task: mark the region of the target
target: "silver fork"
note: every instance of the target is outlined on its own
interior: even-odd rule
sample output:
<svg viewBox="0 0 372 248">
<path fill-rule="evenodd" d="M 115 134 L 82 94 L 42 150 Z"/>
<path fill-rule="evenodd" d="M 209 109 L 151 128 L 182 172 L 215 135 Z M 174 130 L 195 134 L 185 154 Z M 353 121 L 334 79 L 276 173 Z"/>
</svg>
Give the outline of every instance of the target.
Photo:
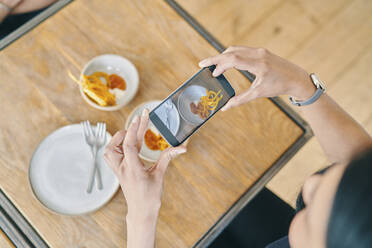
<svg viewBox="0 0 372 248">
<path fill-rule="evenodd" d="M 96 140 L 96 157 L 97 155 L 99 150 L 104 146 L 106 139 L 106 123 L 100 122 L 97 123 Z M 97 186 L 99 190 L 103 189 L 103 187 L 101 173 L 100 169 L 97 163 L 95 163 L 95 171 L 96 169 L 95 175 L 95 179 L 97 182 Z M 92 177 L 91 175 L 91 180 L 94 181 L 93 179 L 94 173 Z"/>
<path fill-rule="evenodd" d="M 93 166 L 91 170 L 88 184 L 87 193 L 91 193 L 94 181 L 94 176 L 96 177 L 98 190 L 103 188 L 102 183 L 100 170 L 96 163 L 96 160 L 97 152 L 101 146 L 105 143 L 106 131 L 106 125 L 103 123 L 98 123 L 96 129 L 96 135 L 94 135 L 92 128 L 89 121 L 85 121 L 81 123 L 83 127 L 85 139 L 87 144 L 90 146 L 93 157 Z"/>
</svg>

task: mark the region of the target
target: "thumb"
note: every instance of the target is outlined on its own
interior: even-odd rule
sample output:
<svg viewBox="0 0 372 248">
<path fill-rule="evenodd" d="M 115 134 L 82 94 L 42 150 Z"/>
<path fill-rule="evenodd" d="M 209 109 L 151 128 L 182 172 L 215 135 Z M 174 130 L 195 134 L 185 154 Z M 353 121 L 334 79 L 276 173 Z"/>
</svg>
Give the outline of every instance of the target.
<svg viewBox="0 0 372 248">
<path fill-rule="evenodd" d="M 160 156 L 156 168 L 157 166 L 156 170 L 161 171 L 159 172 L 165 173 L 166 170 L 171 160 L 181 154 L 185 153 L 187 150 L 185 147 L 181 146 L 177 147 L 168 148 L 162 152 Z"/>
<path fill-rule="evenodd" d="M 232 97 L 221 109 L 221 111 L 224 111 L 222 112 L 226 111 L 231 108 L 237 105 L 238 105 L 237 100 L 236 98 L 238 97 L 236 96 Z"/>
<path fill-rule="evenodd" d="M 255 89 L 252 87 L 251 86 L 248 90 L 237 96 L 235 96 L 229 100 L 226 104 L 226 105 L 220 110 L 225 111 L 233 107 L 235 107 L 241 105 L 250 101 L 258 97 L 256 95 L 255 93 Z"/>
</svg>

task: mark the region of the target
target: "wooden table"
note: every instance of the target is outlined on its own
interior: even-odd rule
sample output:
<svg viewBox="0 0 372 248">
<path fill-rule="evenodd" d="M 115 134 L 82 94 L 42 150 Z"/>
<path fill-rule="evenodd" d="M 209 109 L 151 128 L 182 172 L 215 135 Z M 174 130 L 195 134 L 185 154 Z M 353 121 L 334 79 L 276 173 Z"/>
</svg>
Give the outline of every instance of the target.
<svg viewBox="0 0 372 248">
<path fill-rule="evenodd" d="M 0 247 L 5 248 L 14 248 L 15 246 L 13 244 L 2 230 L 0 230 Z"/>
<path fill-rule="evenodd" d="M 118 1 L 80 0 L 71 3 L 1 52 L 0 111 L 2 118 L 0 125 L 0 187 L 6 197 L 2 196 L 10 207 L 14 203 L 14 210 L 7 210 L 17 217 L 15 221 L 37 247 L 124 247 L 126 236 L 125 220 L 126 206 L 122 193 L 118 192 L 108 204 L 94 213 L 79 217 L 68 217 L 49 212 L 32 195 L 28 182 L 28 165 L 34 149 L 52 131 L 62 126 L 88 119 L 93 122 L 105 121 L 111 134 L 122 128 L 130 111 L 145 101 L 164 98 L 198 70 L 197 62 L 218 52 L 165 1 L 157 0 Z M 309 135 L 298 117 L 284 112 L 287 108 L 268 99 L 260 99 L 225 113 L 219 113 L 192 137 L 187 154 L 173 160 L 166 174 L 162 208 L 160 212 L 156 242 L 158 247 L 202 247 L 208 244 L 301 145 Z M 78 75 L 84 64 L 93 57 L 108 53 L 119 54 L 131 60 L 139 70 L 140 86 L 138 94 L 129 105 L 117 112 L 102 112 L 94 109 L 84 102 L 75 83 L 67 76 L 67 69 Z M 237 71 L 231 71 L 225 75 L 238 92 L 249 87 L 249 81 Z M 27 221 L 34 229 L 28 228 Z"/>
</svg>

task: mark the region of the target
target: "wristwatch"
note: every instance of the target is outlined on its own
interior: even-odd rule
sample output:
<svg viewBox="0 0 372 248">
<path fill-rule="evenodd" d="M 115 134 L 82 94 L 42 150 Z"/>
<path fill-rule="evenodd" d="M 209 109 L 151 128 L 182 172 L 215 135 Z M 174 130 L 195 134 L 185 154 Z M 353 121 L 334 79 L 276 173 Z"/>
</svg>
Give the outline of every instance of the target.
<svg viewBox="0 0 372 248">
<path fill-rule="evenodd" d="M 313 73 L 311 73 L 310 76 L 311 80 L 315 86 L 316 88 L 316 90 L 314 94 L 309 99 L 302 101 L 295 100 L 292 96 L 289 96 L 289 99 L 292 104 L 296 106 L 303 106 L 311 104 L 320 98 L 320 97 L 326 90 L 325 86 L 324 85 L 320 79 Z"/>
</svg>

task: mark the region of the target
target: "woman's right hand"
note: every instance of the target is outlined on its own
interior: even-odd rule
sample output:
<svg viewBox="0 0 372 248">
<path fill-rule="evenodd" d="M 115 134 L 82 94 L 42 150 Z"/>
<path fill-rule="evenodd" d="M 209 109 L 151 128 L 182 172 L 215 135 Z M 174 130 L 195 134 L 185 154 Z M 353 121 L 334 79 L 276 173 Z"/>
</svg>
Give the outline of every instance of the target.
<svg viewBox="0 0 372 248">
<path fill-rule="evenodd" d="M 232 68 L 240 70 L 245 70 L 255 74 L 256 78 L 249 89 L 242 93 L 230 99 L 228 103 L 221 109 L 224 111 L 232 107 L 238 106 L 260 97 L 272 97 L 282 95 L 291 95 L 297 100 L 304 100 L 312 96 L 316 90 L 311 80 L 309 75 L 305 70 L 286 60 L 262 48 L 253 48 L 238 46 L 240 47 L 230 47 L 221 54 L 202 60 L 199 64 L 200 67 L 204 67 L 216 65 L 213 76 L 217 77 L 225 71 Z"/>
</svg>

